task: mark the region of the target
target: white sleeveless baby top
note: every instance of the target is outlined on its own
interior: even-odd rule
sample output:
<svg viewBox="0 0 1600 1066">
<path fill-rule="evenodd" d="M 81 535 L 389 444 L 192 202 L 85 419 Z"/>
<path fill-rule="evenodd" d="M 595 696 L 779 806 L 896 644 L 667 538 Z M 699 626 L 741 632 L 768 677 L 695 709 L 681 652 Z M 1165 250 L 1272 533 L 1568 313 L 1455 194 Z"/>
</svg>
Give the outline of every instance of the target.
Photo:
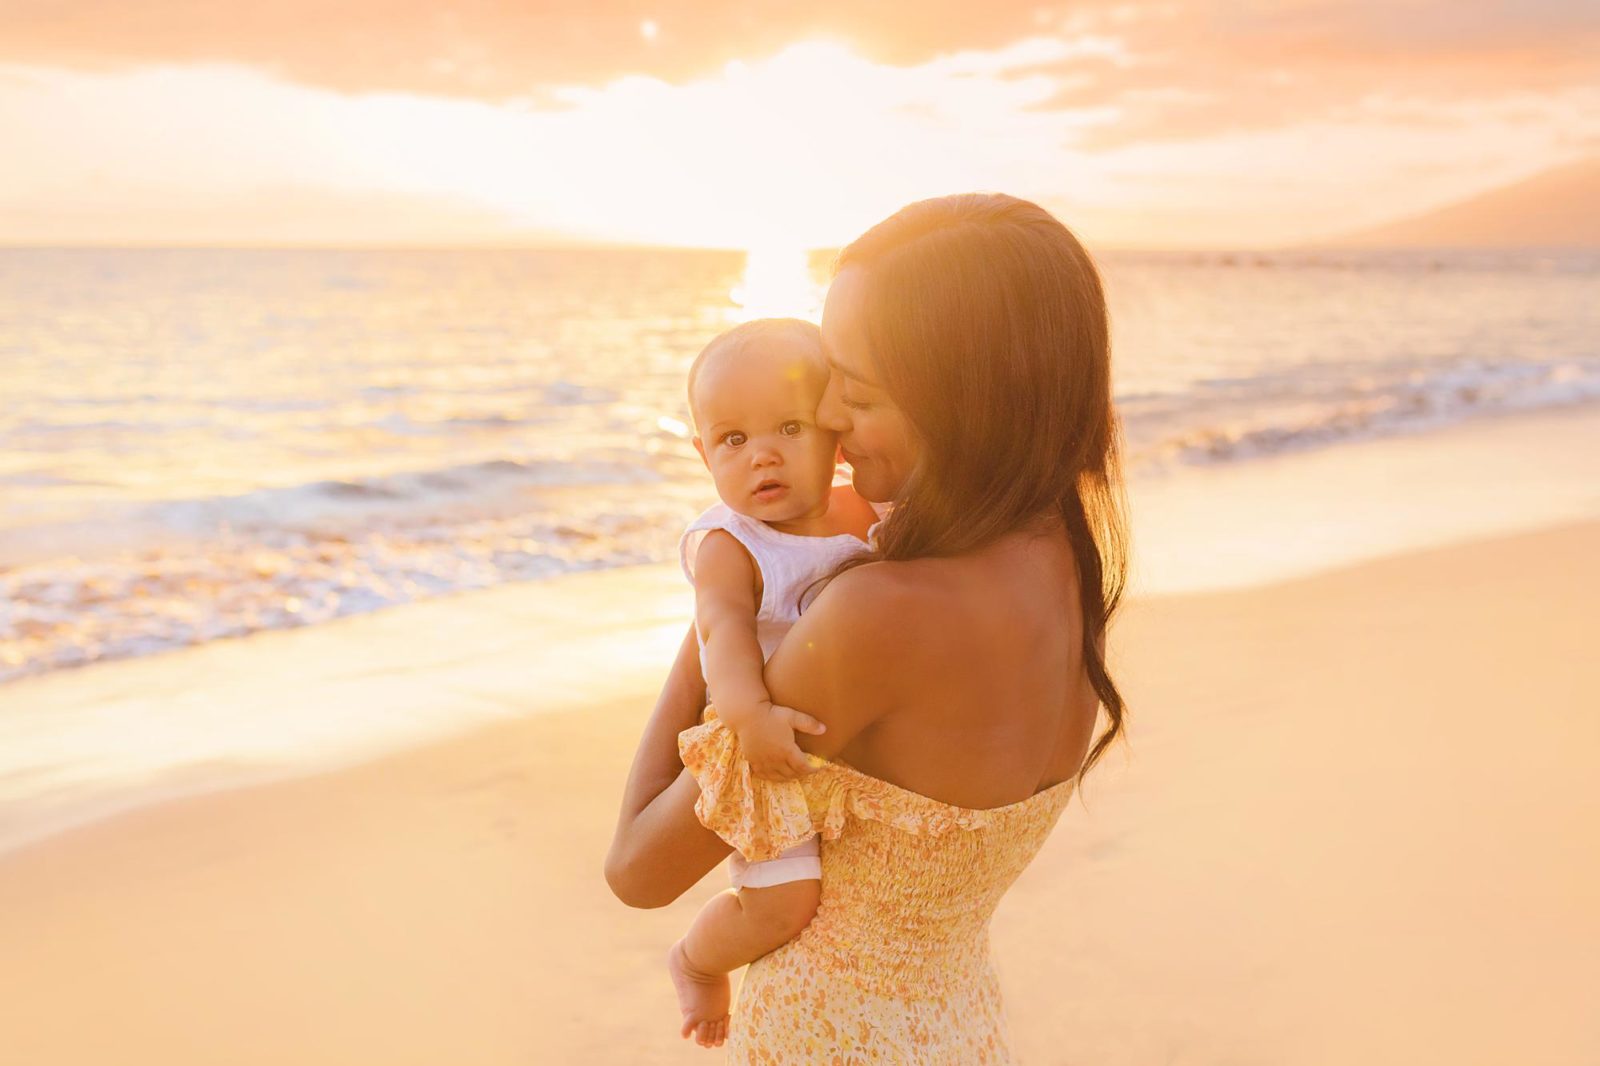
<svg viewBox="0 0 1600 1066">
<path fill-rule="evenodd" d="M 779 531 L 761 521 L 739 513 L 720 502 L 709 508 L 687 526 L 680 540 L 680 563 L 687 578 L 693 585 L 696 554 L 706 533 L 720 528 L 735 536 L 750 554 L 761 574 L 763 591 L 756 617 L 758 639 L 764 659 L 769 658 L 786 632 L 800 618 L 796 603 L 802 591 L 845 559 L 868 551 L 868 543 L 851 534 L 820 537 L 795 535 Z M 882 517 L 888 505 L 874 505 Z M 700 639 L 703 665 L 704 641 Z M 878 527 L 869 528 L 869 537 Z"/>
<path fill-rule="evenodd" d="M 761 574 L 763 590 L 756 617 L 758 639 L 764 662 L 799 617 L 797 601 L 802 592 L 846 558 L 868 551 L 875 533 L 891 505 L 872 503 L 880 521 L 868 529 L 868 542 L 847 533 L 823 538 L 788 534 L 719 503 L 707 509 L 687 527 L 680 540 L 680 563 L 692 586 L 695 581 L 694 566 L 699 546 L 708 532 L 722 528 L 737 538 L 750 554 Z M 735 850 L 729 857 L 730 880 L 735 888 L 764 887 L 804 879 L 820 879 L 822 872 L 818 840 L 814 835 L 765 861 L 749 862 Z M 703 672 L 705 644 L 696 627 Z"/>
</svg>

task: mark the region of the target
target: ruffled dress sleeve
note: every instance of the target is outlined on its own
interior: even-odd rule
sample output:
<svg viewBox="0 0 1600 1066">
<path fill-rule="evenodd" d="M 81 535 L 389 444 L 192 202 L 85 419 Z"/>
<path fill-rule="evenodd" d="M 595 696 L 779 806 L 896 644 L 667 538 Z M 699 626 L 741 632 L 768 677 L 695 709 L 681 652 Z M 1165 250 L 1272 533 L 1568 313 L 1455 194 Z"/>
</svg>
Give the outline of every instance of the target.
<svg viewBox="0 0 1600 1066">
<path fill-rule="evenodd" d="M 813 811 L 826 815 L 826 806 L 815 782 L 830 764 L 819 756 L 808 754 L 807 759 L 820 770 L 794 781 L 773 781 L 756 777 L 740 749 L 737 734 L 717 716 L 714 705 L 706 708 L 704 722 L 678 733 L 679 756 L 695 778 L 701 790 L 694 807 L 698 821 L 716 833 L 751 863 L 770 860 L 819 832 L 821 826 Z"/>
<path fill-rule="evenodd" d="M 750 863 L 770 860 L 815 834 L 823 840 L 837 839 L 851 819 L 875 821 L 912 834 L 935 836 L 955 830 L 977 830 L 1025 804 L 1014 804 L 1010 809 L 980 810 L 950 806 L 865 774 L 851 766 L 807 753 L 807 759 L 817 770 L 794 781 L 773 781 L 755 777 L 741 751 L 736 733 L 708 705 L 703 722 L 678 733 L 679 756 L 701 787 L 694 807 L 697 820 L 723 838 Z"/>
</svg>

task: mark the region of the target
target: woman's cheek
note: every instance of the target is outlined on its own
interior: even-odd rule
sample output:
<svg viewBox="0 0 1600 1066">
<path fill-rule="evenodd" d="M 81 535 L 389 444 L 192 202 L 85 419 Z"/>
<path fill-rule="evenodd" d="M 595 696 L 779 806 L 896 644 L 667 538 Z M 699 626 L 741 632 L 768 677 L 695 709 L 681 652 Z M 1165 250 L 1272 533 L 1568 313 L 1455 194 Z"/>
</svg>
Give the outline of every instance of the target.
<svg viewBox="0 0 1600 1066">
<path fill-rule="evenodd" d="M 858 419 L 858 434 L 865 444 L 869 444 L 871 453 L 891 465 L 899 466 L 903 457 L 902 453 L 906 450 L 907 438 L 902 418 L 896 413 L 874 411 L 864 427 Z"/>
</svg>

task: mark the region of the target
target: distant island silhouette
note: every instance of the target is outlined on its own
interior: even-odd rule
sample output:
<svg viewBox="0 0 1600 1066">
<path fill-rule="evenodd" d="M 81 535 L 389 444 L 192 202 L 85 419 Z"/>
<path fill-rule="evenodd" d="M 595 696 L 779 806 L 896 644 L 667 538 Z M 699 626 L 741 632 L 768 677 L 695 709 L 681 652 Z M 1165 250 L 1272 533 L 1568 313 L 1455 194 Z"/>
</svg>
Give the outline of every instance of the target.
<svg viewBox="0 0 1600 1066">
<path fill-rule="evenodd" d="M 1430 211 L 1315 242 L 1325 247 L 1600 247 L 1600 157 L 1593 157 L 1543 172 L 1517 182 Z"/>
</svg>

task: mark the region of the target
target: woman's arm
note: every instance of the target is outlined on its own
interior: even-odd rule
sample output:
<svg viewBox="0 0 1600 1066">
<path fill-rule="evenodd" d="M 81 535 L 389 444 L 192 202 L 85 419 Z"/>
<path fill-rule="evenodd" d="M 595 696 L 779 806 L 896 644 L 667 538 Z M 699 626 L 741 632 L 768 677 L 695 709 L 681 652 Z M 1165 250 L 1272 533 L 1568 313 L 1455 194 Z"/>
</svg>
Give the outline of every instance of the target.
<svg viewBox="0 0 1600 1066">
<path fill-rule="evenodd" d="M 626 783 L 619 818 L 605 863 L 605 877 L 614 894 L 631 907 L 658 907 L 671 903 L 730 852 L 730 846 L 700 824 L 692 809 L 699 787 L 678 756 L 677 736 L 682 731 L 699 723 L 707 692 L 701 673 L 695 627 L 691 624 L 644 730 Z"/>
<path fill-rule="evenodd" d="M 827 586 L 780 643 L 766 664 L 765 681 L 774 704 L 802 709 L 827 727 L 824 733 L 798 732 L 795 740 L 803 751 L 830 759 L 895 707 L 894 658 L 903 651 L 899 645 L 903 619 L 918 611 L 913 588 L 899 570 L 875 562 L 843 573 Z"/>
<path fill-rule="evenodd" d="M 694 631 L 691 627 L 643 734 L 625 790 L 622 810 L 605 866 L 606 880 L 618 898 L 632 907 L 663 907 L 680 897 L 733 849 L 699 821 L 693 810 L 700 787 L 677 755 L 677 733 L 698 723 L 705 692 Z M 877 675 L 885 653 L 891 650 L 897 612 L 907 608 L 871 565 L 848 572 L 834 581 L 792 628 L 768 662 L 765 680 L 777 703 L 797 705 L 828 728 L 820 735 L 804 733 L 798 737 L 806 751 L 831 757 L 891 708 L 890 695 Z"/>
</svg>

